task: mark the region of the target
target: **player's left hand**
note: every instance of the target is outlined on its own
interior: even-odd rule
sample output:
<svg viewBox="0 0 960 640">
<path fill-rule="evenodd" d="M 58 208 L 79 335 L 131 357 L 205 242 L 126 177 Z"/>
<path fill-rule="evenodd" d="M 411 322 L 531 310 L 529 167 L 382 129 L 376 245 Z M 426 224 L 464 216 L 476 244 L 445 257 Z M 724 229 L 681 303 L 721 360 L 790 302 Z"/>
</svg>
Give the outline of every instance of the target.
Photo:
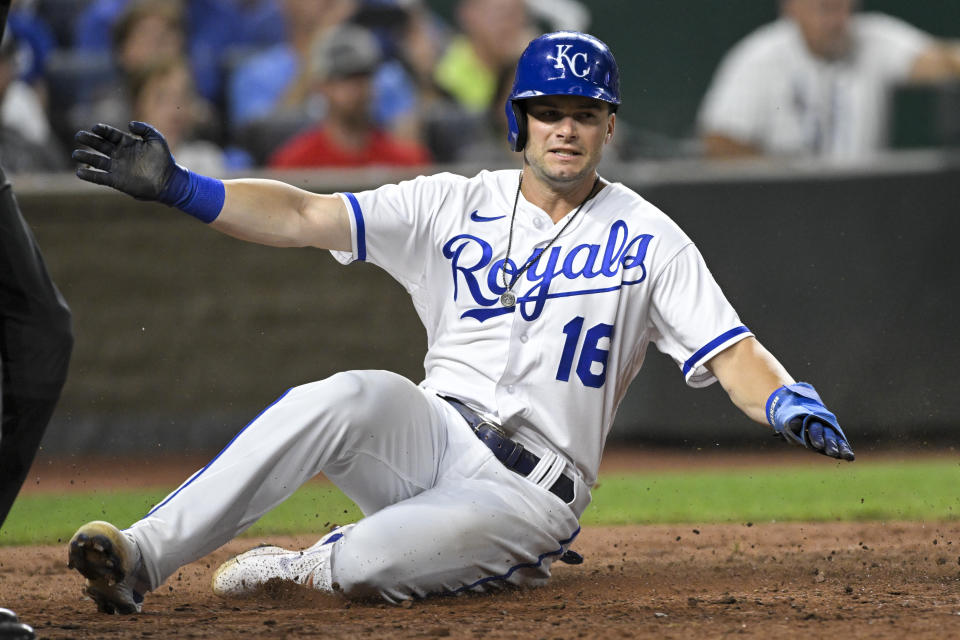
<svg viewBox="0 0 960 640">
<path fill-rule="evenodd" d="M 808 415 L 791 421 L 780 435 L 788 440 L 814 450 L 830 457 L 851 461 L 855 459 L 855 455 L 846 438 L 839 426 L 835 428 L 824 424 L 817 420 L 815 416 Z"/>
<path fill-rule="evenodd" d="M 767 404 L 767 417 L 776 432 L 786 440 L 813 450 L 830 457 L 851 461 L 855 460 L 855 455 L 834 414 L 827 409 L 814 388 L 806 383 L 797 383 L 779 388 L 770 397 Z"/>
</svg>

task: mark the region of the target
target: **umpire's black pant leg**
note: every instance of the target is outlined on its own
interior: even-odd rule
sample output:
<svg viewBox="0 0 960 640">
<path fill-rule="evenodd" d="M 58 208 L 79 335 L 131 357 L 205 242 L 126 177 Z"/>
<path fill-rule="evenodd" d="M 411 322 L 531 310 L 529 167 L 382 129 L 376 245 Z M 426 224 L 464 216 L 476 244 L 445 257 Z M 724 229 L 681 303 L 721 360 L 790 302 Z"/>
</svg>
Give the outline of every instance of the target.
<svg viewBox="0 0 960 640">
<path fill-rule="evenodd" d="M 19 209 L 10 184 L 0 168 L 0 348 L 2 429 L 0 433 L 0 527 L 4 521 L 29 470 L 66 378 L 73 341 L 70 311 L 50 277 L 34 238 Z"/>
</svg>

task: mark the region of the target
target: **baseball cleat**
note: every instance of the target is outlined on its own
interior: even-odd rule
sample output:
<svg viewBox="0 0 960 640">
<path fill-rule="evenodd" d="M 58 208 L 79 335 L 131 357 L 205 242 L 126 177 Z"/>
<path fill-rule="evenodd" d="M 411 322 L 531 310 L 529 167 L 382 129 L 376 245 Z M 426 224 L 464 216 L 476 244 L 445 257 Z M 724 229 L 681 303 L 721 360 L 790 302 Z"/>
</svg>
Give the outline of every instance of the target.
<svg viewBox="0 0 960 640">
<path fill-rule="evenodd" d="M 270 581 L 276 579 L 306 586 L 321 591 L 333 592 L 329 568 L 329 560 L 333 543 L 341 538 L 353 524 L 334 529 L 309 548 L 298 551 L 284 549 L 276 546 L 260 546 L 241 554 L 222 564 L 215 572 L 212 581 L 213 592 L 220 597 L 241 597 L 253 595 Z"/>
<path fill-rule="evenodd" d="M 116 613 L 125 614 L 140 613 L 144 596 L 132 589 L 134 574 L 140 563 L 140 553 L 136 544 L 110 523 L 102 521 L 93 521 L 81 526 L 69 543 L 69 556 L 68 567 L 76 570 L 88 580 L 84 591 L 96 602 L 99 611 L 110 614 Z"/>
</svg>

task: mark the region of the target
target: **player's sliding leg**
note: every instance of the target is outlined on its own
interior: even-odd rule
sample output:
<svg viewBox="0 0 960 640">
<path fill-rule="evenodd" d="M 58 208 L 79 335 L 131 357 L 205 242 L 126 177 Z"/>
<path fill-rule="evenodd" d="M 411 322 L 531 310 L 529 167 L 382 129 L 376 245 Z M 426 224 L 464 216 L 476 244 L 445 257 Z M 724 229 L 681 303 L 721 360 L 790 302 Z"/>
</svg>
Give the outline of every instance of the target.
<svg viewBox="0 0 960 640">
<path fill-rule="evenodd" d="M 448 473 L 436 487 L 361 520 L 333 545 L 330 570 L 332 583 L 348 598 L 381 597 L 392 602 L 431 595 L 495 589 L 508 585 L 539 586 L 549 578 L 552 563 L 560 558 L 579 532 L 576 513 L 554 495 L 508 470 L 491 457 L 480 469 Z"/>
<path fill-rule="evenodd" d="M 439 407 L 447 412 L 448 431 L 433 487 L 379 510 L 350 527 L 341 528 L 304 551 L 289 551 L 274 547 L 254 549 L 225 563 L 214 573 L 213 590 L 220 596 L 255 595 L 266 582 L 276 577 L 326 591 L 336 591 L 352 598 L 380 597 L 393 601 L 435 594 L 501 587 L 506 584 L 538 585 L 549 577 L 551 563 L 560 556 L 578 530 L 576 508 L 567 507 L 558 497 L 503 467 L 450 406 L 441 402 Z M 362 503 L 372 484 L 359 469 L 346 466 L 338 473 L 326 472 L 350 496 Z M 586 487 L 580 486 L 575 504 L 585 504 Z"/>
<path fill-rule="evenodd" d="M 331 477 L 350 475 L 353 481 L 343 483 L 347 492 L 366 514 L 409 497 L 432 485 L 446 444 L 447 407 L 398 375 L 379 371 L 341 373 L 326 380 L 291 389 L 252 421 L 218 456 L 122 534 L 92 523 L 82 527 L 71 542 L 71 562 L 88 577 L 91 586 L 98 591 L 98 607 L 128 612 L 130 603 L 163 583 L 174 571 L 225 544 L 294 492 L 302 484 L 323 470 Z M 126 559 L 116 573 L 116 560 L 110 556 L 120 549 Z M 88 541 L 79 545 L 81 533 Z M 126 549 L 127 540 L 135 549 Z M 95 544 L 88 540 L 98 535 Z"/>
</svg>

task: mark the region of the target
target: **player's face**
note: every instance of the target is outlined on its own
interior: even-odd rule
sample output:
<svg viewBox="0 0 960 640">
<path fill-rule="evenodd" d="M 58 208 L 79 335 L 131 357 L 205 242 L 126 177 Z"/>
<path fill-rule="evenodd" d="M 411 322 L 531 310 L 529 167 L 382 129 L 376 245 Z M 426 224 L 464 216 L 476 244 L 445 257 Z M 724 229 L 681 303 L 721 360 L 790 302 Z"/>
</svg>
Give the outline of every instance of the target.
<svg viewBox="0 0 960 640">
<path fill-rule="evenodd" d="M 530 99 L 525 102 L 528 132 L 524 152 L 524 160 L 537 178 L 549 184 L 559 187 L 580 181 L 592 179 L 596 168 L 602 156 L 602 148 L 612 138 L 615 122 L 615 115 L 610 113 L 608 104 L 599 100 L 577 96 L 545 96 Z"/>
</svg>

